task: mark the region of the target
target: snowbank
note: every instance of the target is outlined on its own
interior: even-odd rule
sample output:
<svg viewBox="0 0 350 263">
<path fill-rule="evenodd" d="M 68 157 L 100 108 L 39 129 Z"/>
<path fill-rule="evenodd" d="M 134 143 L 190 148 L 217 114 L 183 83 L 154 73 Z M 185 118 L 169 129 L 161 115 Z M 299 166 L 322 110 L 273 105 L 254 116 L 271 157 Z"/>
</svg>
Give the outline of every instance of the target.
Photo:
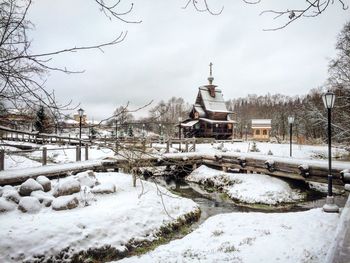
<svg viewBox="0 0 350 263">
<path fill-rule="evenodd" d="M 132 187 L 132 179 L 130 175 L 118 173 L 97 173 L 96 178 L 102 185 L 113 184 L 118 187 L 118 191 L 112 194 L 96 195 L 90 205 L 84 207 L 81 202 L 79 207 L 71 210 L 54 211 L 51 207 L 42 206 L 40 212 L 33 214 L 25 214 L 18 210 L 10 211 L 0 215 L 0 223 L 1 227 L 0 236 L 0 262 L 22 262 L 28 260 L 34 260 L 35 255 L 43 255 L 47 260 L 52 256 L 53 262 L 58 261 L 53 257 L 63 251 L 67 247 L 67 252 L 61 253 L 61 257 L 68 256 L 67 262 L 70 256 L 83 250 L 101 248 L 109 245 L 121 252 L 126 250 L 126 244 L 133 239 L 138 242 L 155 240 L 157 232 L 161 227 L 174 222 L 174 220 L 198 209 L 197 205 L 191 200 L 177 197 L 161 187 L 148 182 L 143 182 L 143 188 L 138 180 L 136 188 Z M 80 193 L 73 194 L 79 198 L 83 198 Z M 58 181 L 52 181 L 53 189 Z M 164 193 L 161 199 L 159 190 Z M 163 206 L 163 198 L 165 209 Z"/>
<path fill-rule="evenodd" d="M 276 205 L 282 203 L 291 203 L 303 198 L 303 196 L 295 190 L 291 189 L 287 183 L 279 179 L 269 176 L 261 174 L 238 174 L 226 173 L 218 170 L 212 169 L 202 165 L 191 173 L 186 179 L 186 180 L 209 186 L 213 186 L 220 189 L 227 194 L 233 199 L 245 203 L 253 204 L 256 203 L 271 205 Z"/>
<path fill-rule="evenodd" d="M 205 221 L 200 227 L 190 234 L 181 239 L 175 240 L 166 245 L 162 245 L 153 251 L 140 257 L 131 257 L 117 262 L 141 262 L 145 263 L 150 262 L 235 262 L 254 263 L 267 262 L 271 263 L 275 262 L 292 263 L 301 262 L 318 263 L 323 261 L 326 255 L 328 249 L 334 237 L 339 214 L 324 213 L 321 209 L 315 209 L 304 212 L 288 213 L 238 213 L 222 214 L 214 216 Z"/>
<path fill-rule="evenodd" d="M 248 153 L 250 152 L 256 155 L 269 155 L 269 151 L 273 156 L 282 157 L 289 157 L 290 151 L 290 147 L 289 143 L 281 144 L 276 143 L 260 142 L 256 142 L 256 148 L 259 150 L 256 152 L 251 152 L 253 142 L 235 142 L 231 143 L 224 143 L 222 147 L 220 143 L 212 144 L 199 144 L 196 146 L 197 152 L 208 153 L 218 153 L 223 152 L 220 148 L 224 149 L 224 152 Z M 300 159 L 327 159 L 328 154 L 328 150 L 327 145 L 303 145 L 293 144 L 293 158 Z M 344 149 L 333 147 L 332 150 L 332 154 L 333 158 L 343 156 L 349 153 Z"/>
</svg>

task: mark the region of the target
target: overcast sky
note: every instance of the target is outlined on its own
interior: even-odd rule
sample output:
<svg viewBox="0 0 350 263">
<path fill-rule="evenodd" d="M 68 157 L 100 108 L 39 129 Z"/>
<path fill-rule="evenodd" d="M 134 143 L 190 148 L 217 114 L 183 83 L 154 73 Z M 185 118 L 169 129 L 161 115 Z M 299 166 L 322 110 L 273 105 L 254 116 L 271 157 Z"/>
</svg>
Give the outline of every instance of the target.
<svg viewBox="0 0 350 263">
<path fill-rule="evenodd" d="M 322 85 L 327 77 L 327 67 L 329 59 L 334 57 L 336 37 L 349 17 L 349 10 L 343 11 L 337 2 L 329 7 L 324 14 L 316 18 L 307 18 L 296 22 L 281 31 L 266 32 L 262 29 L 284 24 L 282 20 L 273 20 L 272 16 L 267 15 L 259 16 L 260 12 L 266 9 L 292 8 L 291 4 L 305 4 L 305 0 L 291 1 L 264 1 L 259 5 L 248 5 L 238 0 L 208 0 L 214 10 L 224 6 L 224 11 L 218 16 L 196 12 L 193 8 L 181 9 L 186 0 L 122 0 L 124 7 L 134 1 L 135 8 L 127 18 L 131 20 L 142 20 L 141 24 L 128 24 L 106 18 L 99 10 L 94 0 L 36 0 L 30 11 L 29 18 L 35 25 L 35 29 L 31 34 L 33 41 L 32 50 L 44 52 L 75 46 L 95 44 L 110 41 L 122 31 L 128 31 L 128 36 L 121 44 L 105 48 L 103 53 L 98 50 L 67 54 L 56 57 L 50 64 L 56 66 L 64 66 L 72 70 L 86 70 L 83 74 L 50 73 L 45 84 L 47 88 L 55 90 L 57 99 L 62 102 L 81 103 L 89 118 L 102 119 L 110 116 L 115 108 L 129 101 L 133 108 L 143 105 L 151 101 L 168 100 L 171 96 L 182 97 L 188 102 L 193 103 L 199 86 L 207 83 L 210 61 L 213 65 L 214 84 L 222 88 L 225 100 L 252 94 L 280 93 L 288 95 L 306 94 L 309 90 Z M 145 114 L 148 110 L 144 110 L 137 115 Z"/>
</svg>

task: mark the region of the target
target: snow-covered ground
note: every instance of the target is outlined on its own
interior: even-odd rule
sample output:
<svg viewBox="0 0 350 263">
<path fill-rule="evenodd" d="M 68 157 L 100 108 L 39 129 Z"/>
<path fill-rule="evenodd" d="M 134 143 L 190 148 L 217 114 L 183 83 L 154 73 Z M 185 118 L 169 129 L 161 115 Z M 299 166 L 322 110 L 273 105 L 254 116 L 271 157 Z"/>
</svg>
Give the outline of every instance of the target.
<svg viewBox="0 0 350 263">
<path fill-rule="evenodd" d="M 111 188 L 111 184 L 115 185 L 117 189 L 115 193 L 101 195 L 97 194 L 93 195 L 82 188 L 80 192 L 72 195 L 80 200 L 80 206 L 71 210 L 54 211 L 53 207 L 57 208 L 65 202 L 61 197 L 55 198 L 51 207 L 40 206 L 40 212 L 32 213 L 24 213 L 16 209 L 9 212 L 0 213 L 0 262 L 17 262 L 32 259 L 36 255 L 44 255 L 48 257 L 56 254 L 68 247 L 70 252 L 78 252 L 82 250 L 110 245 L 121 251 L 126 249 L 125 245 L 132 239 L 139 241 L 147 240 L 151 241 L 155 239 L 159 228 L 173 222 L 184 215 L 197 209 L 197 205 L 191 200 L 175 196 L 162 187 L 153 184 L 149 182 L 138 183 L 136 188 L 132 187 L 132 180 L 130 175 L 119 173 L 100 173 L 95 176 L 101 184 L 96 191 L 100 191 Z M 73 177 L 59 179 L 61 184 Z M 53 194 L 58 189 L 47 192 L 51 199 Z M 90 206 L 83 206 L 84 200 L 89 200 Z M 58 182 L 53 181 L 53 189 Z M 165 194 L 160 197 L 160 191 Z M 2 196 L 0 199 L 5 202 Z"/>
<path fill-rule="evenodd" d="M 65 146 L 54 144 L 40 145 L 29 143 L 11 142 L 7 142 L 13 145 L 29 145 L 33 147 L 38 148 L 38 150 L 31 152 L 27 152 L 21 155 L 13 154 L 9 155 L 5 153 L 5 170 L 14 169 L 22 169 L 34 167 L 38 167 L 42 166 L 41 160 L 42 158 L 42 151 L 43 147 L 47 147 L 47 154 L 48 166 L 51 163 L 55 163 L 59 164 L 64 163 L 71 163 L 76 161 L 76 150 L 74 146 Z M 89 160 L 94 160 L 101 159 L 107 157 L 113 156 L 114 152 L 110 149 L 96 146 L 91 146 L 93 147 L 89 147 L 88 156 L 89 154 Z M 2 147 L 7 151 L 20 151 L 17 148 L 9 146 Z M 81 149 L 82 161 L 85 157 L 85 148 Z"/>
<path fill-rule="evenodd" d="M 186 180 L 209 186 L 213 186 L 220 189 L 227 194 L 233 199 L 245 203 L 253 204 L 255 203 L 271 205 L 276 205 L 282 203 L 291 203 L 303 198 L 302 194 L 290 188 L 290 186 L 285 182 L 279 179 L 267 175 L 259 174 L 240 174 L 226 173 L 218 170 L 212 169 L 202 165 L 191 173 L 190 175 L 186 177 Z"/>
<path fill-rule="evenodd" d="M 252 152 L 253 142 L 247 142 L 232 142 L 223 143 L 223 150 L 226 152 L 237 152 L 246 153 L 251 152 L 255 154 L 262 155 L 268 155 L 269 151 L 275 156 L 280 157 L 290 157 L 290 144 L 282 144 L 263 142 L 256 142 L 256 146 L 257 152 Z M 308 159 L 326 159 L 328 155 L 328 150 L 327 145 L 303 145 L 293 144 L 292 149 L 292 154 L 293 158 Z M 212 152 L 216 153 L 221 152 L 222 154 L 221 143 L 216 143 L 212 145 L 210 144 L 200 144 L 196 145 L 197 152 L 201 152 L 208 153 Z M 339 157 L 350 153 L 345 150 L 337 147 L 332 147 L 332 154 L 333 158 Z"/>
<path fill-rule="evenodd" d="M 163 262 L 240 262 L 244 263 L 267 262 L 299 263 L 303 262 L 314 263 L 319 263 L 323 261 L 334 237 L 339 215 L 322 212 L 322 209 L 313 209 L 305 212 L 287 213 L 236 213 L 222 214 L 214 216 L 205 221 L 200 227 L 190 234 L 181 239 L 175 240 L 165 245 L 160 246 L 155 250 L 140 257 L 133 257 L 124 259 L 117 262 L 150 262 L 154 263 Z"/>
<path fill-rule="evenodd" d="M 5 163 L 4 168 L 5 170 L 18 169 L 23 169 L 42 166 L 42 163 L 35 161 L 23 156 L 13 155 L 5 155 L 5 159 L 4 161 Z"/>
<path fill-rule="evenodd" d="M 256 150 L 258 151 L 253 151 L 253 141 L 245 141 L 243 142 L 233 142 L 208 143 L 196 144 L 196 152 L 209 154 L 224 153 L 250 153 L 256 155 L 270 155 L 278 157 L 290 157 L 290 145 L 285 143 L 283 144 L 264 142 L 256 142 Z M 314 160 L 327 159 L 328 153 L 328 145 L 305 145 L 293 144 L 292 149 L 292 158 L 297 159 L 312 159 Z M 332 147 L 332 158 L 340 158 L 349 155 L 349 152 L 342 148 L 338 147 Z M 155 148 L 164 150 L 166 147 L 165 143 L 161 144 L 157 143 L 158 144 L 153 144 Z M 177 152 L 179 148 L 178 144 L 173 144 L 173 148 L 170 148 L 170 152 Z M 185 150 L 185 145 L 182 145 L 182 149 Z M 193 146 L 190 143 L 189 146 Z"/>
</svg>

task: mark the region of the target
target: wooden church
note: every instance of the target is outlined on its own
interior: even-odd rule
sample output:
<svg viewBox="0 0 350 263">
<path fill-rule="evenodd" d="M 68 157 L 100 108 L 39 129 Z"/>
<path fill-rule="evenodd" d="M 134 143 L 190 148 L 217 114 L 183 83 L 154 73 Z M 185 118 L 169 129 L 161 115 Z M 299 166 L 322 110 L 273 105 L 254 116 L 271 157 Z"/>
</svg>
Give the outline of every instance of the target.
<svg viewBox="0 0 350 263">
<path fill-rule="evenodd" d="M 183 131 L 184 137 L 201 137 L 221 139 L 227 139 L 233 135 L 233 127 L 236 122 L 229 117 L 233 112 L 228 110 L 225 103 L 222 92 L 216 85 L 213 85 L 212 67 L 213 63 L 210 63 L 210 74 L 208 78 L 209 83 L 208 85 L 200 86 L 196 100 L 189 115 L 189 119 L 185 120 L 180 124 Z"/>
</svg>

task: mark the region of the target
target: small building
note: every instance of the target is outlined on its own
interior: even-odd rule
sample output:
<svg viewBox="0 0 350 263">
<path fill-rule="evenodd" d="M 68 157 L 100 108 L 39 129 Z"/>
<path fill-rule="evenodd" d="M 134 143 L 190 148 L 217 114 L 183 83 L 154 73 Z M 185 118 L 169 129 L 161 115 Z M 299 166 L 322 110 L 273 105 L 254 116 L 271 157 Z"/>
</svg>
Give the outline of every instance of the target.
<svg viewBox="0 0 350 263">
<path fill-rule="evenodd" d="M 267 141 L 270 139 L 271 123 L 271 119 L 252 119 L 251 127 L 252 129 L 253 135 L 253 139 L 256 140 Z"/>
<path fill-rule="evenodd" d="M 31 131 L 32 129 L 33 124 L 35 121 L 35 114 L 29 110 L 27 109 L 6 109 L 6 110 L 0 117 L 0 125 L 15 129 L 27 130 Z"/>
<path fill-rule="evenodd" d="M 78 113 L 74 113 L 76 114 L 73 114 L 73 120 L 77 122 L 78 124 L 80 121 L 80 117 Z M 81 120 L 82 120 L 82 124 L 86 124 L 87 122 L 87 114 L 84 113 Z"/>
<path fill-rule="evenodd" d="M 233 127 L 236 122 L 229 117 L 233 112 L 228 110 L 225 103 L 222 92 L 217 86 L 212 84 L 214 79 L 212 75 L 212 63 L 210 63 L 210 76 L 208 77 L 209 85 L 200 86 L 199 89 L 196 100 L 189 115 L 189 118 L 181 123 L 183 130 L 184 137 L 209 137 L 219 139 L 225 139 L 231 137 L 233 134 Z"/>
</svg>

